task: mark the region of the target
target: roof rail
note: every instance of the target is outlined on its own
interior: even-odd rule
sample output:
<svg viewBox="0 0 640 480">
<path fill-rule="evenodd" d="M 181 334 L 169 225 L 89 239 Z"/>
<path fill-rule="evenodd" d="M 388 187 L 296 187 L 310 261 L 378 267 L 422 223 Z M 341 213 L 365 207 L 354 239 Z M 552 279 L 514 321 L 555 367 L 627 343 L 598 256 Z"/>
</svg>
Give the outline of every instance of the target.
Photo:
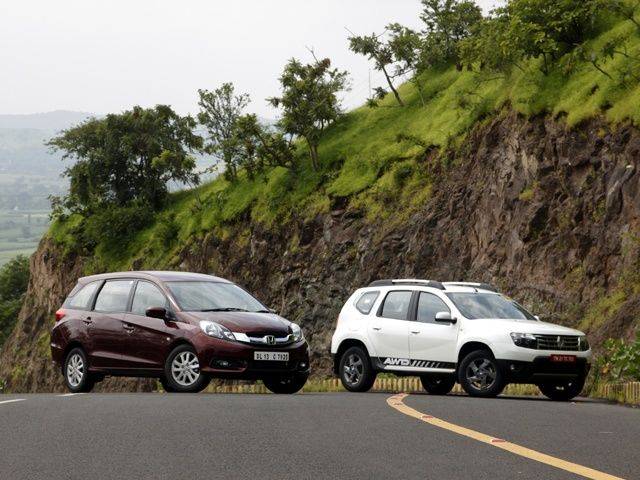
<svg viewBox="0 0 640 480">
<path fill-rule="evenodd" d="M 372 287 L 384 286 L 403 285 L 410 285 L 425 286 L 439 289 L 444 291 L 445 287 L 441 282 L 431 280 L 411 279 L 382 279 L 380 280 L 376 280 L 372 282 L 367 286 Z"/>
<path fill-rule="evenodd" d="M 486 290 L 496 292 L 498 292 L 497 288 L 488 283 L 476 282 L 443 282 L 444 287 L 451 286 L 463 286 Z"/>
</svg>

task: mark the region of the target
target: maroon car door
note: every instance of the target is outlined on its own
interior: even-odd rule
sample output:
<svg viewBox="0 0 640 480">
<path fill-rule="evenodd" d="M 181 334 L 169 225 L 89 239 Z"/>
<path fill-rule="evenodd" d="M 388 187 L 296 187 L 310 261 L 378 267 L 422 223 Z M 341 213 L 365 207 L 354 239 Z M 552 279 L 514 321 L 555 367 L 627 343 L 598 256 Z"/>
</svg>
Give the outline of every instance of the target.
<svg viewBox="0 0 640 480">
<path fill-rule="evenodd" d="M 140 280 L 136 285 L 130 312 L 125 315 L 124 324 L 127 334 L 121 346 L 121 351 L 124 359 L 129 368 L 138 369 L 149 369 L 153 370 L 163 368 L 167 346 L 172 336 L 171 330 L 163 320 L 146 316 L 146 310 L 151 307 L 159 307 L 168 308 L 169 304 L 165 295 L 157 286 L 148 281 Z"/>
<path fill-rule="evenodd" d="M 90 355 L 90 361 L 92 366 L 100 368 L 119 369 L 126 368 L 126 364 L 121 353 L 121 347 L 128 334 L 124 327 L 123 321 L 127 310 L 132 289 L 135 281 L 131 279 L 115 279 L 106 281 L 97 295 L 91 317 L 91 327 L 90 327 L 92 343 Z"/>
</svg>

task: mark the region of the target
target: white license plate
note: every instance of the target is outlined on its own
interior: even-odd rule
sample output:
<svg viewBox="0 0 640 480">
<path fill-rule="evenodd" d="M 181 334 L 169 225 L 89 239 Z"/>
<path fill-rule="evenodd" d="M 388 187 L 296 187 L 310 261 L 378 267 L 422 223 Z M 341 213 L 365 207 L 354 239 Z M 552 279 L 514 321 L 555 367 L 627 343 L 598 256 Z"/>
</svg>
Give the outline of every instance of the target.
<svg viewBox="0 0 640 480">
<path fill-rule="evenodd" d="M 289 360 L 289 352 L 254 352 L 254 360 L 265 361 L 281 361 L 285 362 Z"/>
</svg>

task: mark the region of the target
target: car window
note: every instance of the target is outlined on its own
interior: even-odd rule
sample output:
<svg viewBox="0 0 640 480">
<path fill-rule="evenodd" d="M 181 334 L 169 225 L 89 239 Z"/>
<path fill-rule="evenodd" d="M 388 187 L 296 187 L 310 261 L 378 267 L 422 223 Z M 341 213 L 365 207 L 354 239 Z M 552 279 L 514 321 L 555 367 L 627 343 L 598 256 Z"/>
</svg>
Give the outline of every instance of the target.
<svg viewBox="0 0 640 480">
<path fill-rule="evenodd" d="M 537 320 L 534 316 L 523 307 L 516 302 L 500 294 L 490 293 L 455 292 L 446 294 L 462 314 L 468 319 L 510 319 Z"/>
<path fill-rule="evenodd" d="M 268 309 L 247 292 L 235 284 L 218 282 L 204 281 L 179 281 L 165 283 L 172 293 L 180 308 L 184 311 L 244 311 L 268 313 Z"/>
<path fill-rule="evenodd" d="M 134 284 L 133 280 L 110 280 L 105 282 L 104 286 L 100 291 L 96 300 L 94 310 L 102 312 L 125 312 L 127 309 L 128 301 L 132 285 Z"/>
<path fill-rule="evenodd" d="M 166 308 L 167 304 L 166 298 L 162 291 L 150 282 L 140 281 L 137 285 L 134 296 L 131 310 L 133 314 L 145 316 L 146 314 L 146 310 L 151 307 L 162 307 Z"/>
<path fill-rule="evenodd" d="M 412 293 L 411 291 L 390 291 L 385 298 L 380 316 L 387 318 L 403 320 L 408 319 L 409 306 L 410 304 Z"/>
<path fill-rule="evenodd" d="M 435 317 L 438 312 L 450 312 L 450 310 L 444 302 L 440 298 L 433 294 L 421 291 L 418 302 L 417 319 L 419 322 L 430 323 L 435 323 Z"/>
<path fill-rule="evenodd" d="M 86 285 L 76 292 L 73 296 L 69 297 L 65 303 L 65 306 L 71 309 L 85 310 L 90 308 L 89 302 L 90 302 L 96 290 L 99 285 L 99 282 L 93 282 Z"/>
<path fill-rule="evenodd" d="M 379 291 L 370 291 L 364 293 L 358 300 L 355 305 L 358 311 L 359 311 L 363 314 L 369 314 L 376 300 L 379 295 Z"/>
</svg>

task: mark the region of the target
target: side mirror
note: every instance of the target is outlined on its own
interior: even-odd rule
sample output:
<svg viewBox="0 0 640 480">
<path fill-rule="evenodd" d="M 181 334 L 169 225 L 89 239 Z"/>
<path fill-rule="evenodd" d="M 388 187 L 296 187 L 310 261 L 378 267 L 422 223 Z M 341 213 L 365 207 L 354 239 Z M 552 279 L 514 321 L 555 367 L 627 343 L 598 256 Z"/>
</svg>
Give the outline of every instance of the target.
<svg viewBox="0 0 640 480">
<path fill-rule="evenodd" d="M 166 308 L 162 307 L 151 307 L 147 309 L 146 309 L 145 313 L 147 317 L 155 318 L 159 319 L 164 320 L 170 319 L 171 316 Z"/>
<path fill-rule="evenodd" d="M 537 321 L 541 321 L 540 316 L 538 315 L 534 315 L 534 317 Z"/>
<path fill-rule="evenodd" d="M 268 311 L 272 314 L 278 314 L 277 310 L 276 310 L 272 308 L 268 308 Z"/>
<path fill-rule="evenodd" d="M 457 322 L 457 319 L 453 317 L 452 316 L 450 312 L 440 311 L 442 312 L 437 312 L 435 316 L 435 321 L 438 322 L 454 324 Z"/>
</svg>

